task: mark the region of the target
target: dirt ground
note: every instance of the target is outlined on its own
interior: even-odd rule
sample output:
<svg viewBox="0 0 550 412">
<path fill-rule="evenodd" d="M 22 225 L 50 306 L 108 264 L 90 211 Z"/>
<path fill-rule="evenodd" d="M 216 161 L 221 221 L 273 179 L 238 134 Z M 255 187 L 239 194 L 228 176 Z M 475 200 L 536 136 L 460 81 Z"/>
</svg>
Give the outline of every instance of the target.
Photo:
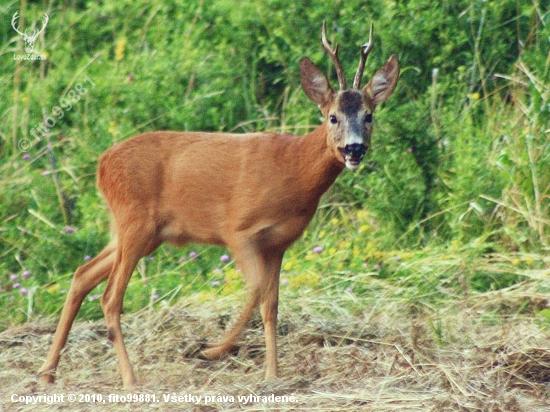
<svg viewBox="0 0 550 412">
<path fill-rule="evenodd" d="M 204 344 L 220 337 L 239 309 L 242 296 L 217 298 L 201 306 L 191 298 L 184 298 L 174 306 L 144 310 L 123 317 L 123 328 L 129 353 L 139 384 L 136 394 L 122 391 L 117 359 L 107 337 L 104 321 L 89 322 L 77 321 L 72 330 L 58 369 L 58 379 L 54 385 L 39 385 L 35 378 L 49 348 L 57 319 L 40 319 L 6 330 L 0 334 L 0 410 L 12 411 L 89 410 L 96 406 L 105 411 L 145 410 L 224 411 L 238 410 L 321 411 L 478 411 L 527 412 L 550 411 L 550 328 L 532 314 L 518 315 L 514 308 L 540 304 L 548 298 L 530 290 L 530 285 L 520 285 L 509 290 L 479 295 L 465 303 L 453 302 L 448 308 L 411 310 L 404 302 L 386 297 L 374 302 L 371 309 L 353 313 L 349 309 L 358 298 L 350 294 L 325 296 L 320 293 L 303 299 L 281 296 L 278 348 L 281 378 L 269 384 L 263 381 L 263 334 L 259 316 L 255 317 L 232 355 L 220 361 L 203 361 L 198 355 Z"/>
</svg>

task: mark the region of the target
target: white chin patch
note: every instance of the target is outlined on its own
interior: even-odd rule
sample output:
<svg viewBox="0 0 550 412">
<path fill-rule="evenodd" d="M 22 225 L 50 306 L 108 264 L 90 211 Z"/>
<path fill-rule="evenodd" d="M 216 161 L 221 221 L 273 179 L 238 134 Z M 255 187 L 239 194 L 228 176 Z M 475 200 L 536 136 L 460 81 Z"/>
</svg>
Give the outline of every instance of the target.
<svg viewBox="0 0 550 412">
<path fill-rule="evenodd" d="M 346 156 L 344 160 L 345 161 L 345 165 L 348 169 L 353 170 L 354 170 L 358 169 L 361 164 L 361 160 L 359 159 L 353 159 L 347 156 Z"/>
</svg>

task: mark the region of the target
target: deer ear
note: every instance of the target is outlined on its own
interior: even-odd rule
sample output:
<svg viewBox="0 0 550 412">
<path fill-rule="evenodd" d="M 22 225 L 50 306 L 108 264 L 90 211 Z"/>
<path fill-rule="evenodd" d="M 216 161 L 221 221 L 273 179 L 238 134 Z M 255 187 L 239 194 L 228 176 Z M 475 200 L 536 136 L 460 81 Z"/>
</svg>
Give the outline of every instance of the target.
<svg viewBox="0 0 550 412">
<path fill-rule="evenodd" d="M 300 60 L 300 73 L 302 88 L 310 100 L 322 107 L 326 105 L 332 98 L 334 91 L 326 77 L 314 64 L 309 58 L 305 57 Z"/>
<path fill-rule="evenodd" d="M 383 67 L 378 70 L 363 90 L 370 99 L 371 99 L 375 106 L 387 100 L 391 95 L 395 89 L 399 77 L 400 65 L 397 56 L 392 55 L 384 65 Z"/>
</svg>

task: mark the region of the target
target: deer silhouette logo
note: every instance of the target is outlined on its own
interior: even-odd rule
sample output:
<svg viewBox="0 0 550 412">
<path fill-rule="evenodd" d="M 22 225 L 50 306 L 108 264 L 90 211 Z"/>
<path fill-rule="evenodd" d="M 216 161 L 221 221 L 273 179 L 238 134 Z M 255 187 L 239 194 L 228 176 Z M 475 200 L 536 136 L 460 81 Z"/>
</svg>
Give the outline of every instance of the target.
<svg viewBox="0 0 550 412">
<path fill-rule="evenodd" d="M 11 23 L 13 28 L 16 32 L 22 36 L 25 43 L 25 50 L 28 54 L 32 53 L 34 49 L 35 43 L 38 37 L 45 29 L 49 19 L 48 15 L 44 13 L 43 27 L 39 30 L 33 29 L 32 34 L 27 34 L 27 30 L 21 32 L 17 26 L 16 28 L 16 22 L 19 17 L 18 11 L 16 11 L 12 19 Z"/>
</svg>

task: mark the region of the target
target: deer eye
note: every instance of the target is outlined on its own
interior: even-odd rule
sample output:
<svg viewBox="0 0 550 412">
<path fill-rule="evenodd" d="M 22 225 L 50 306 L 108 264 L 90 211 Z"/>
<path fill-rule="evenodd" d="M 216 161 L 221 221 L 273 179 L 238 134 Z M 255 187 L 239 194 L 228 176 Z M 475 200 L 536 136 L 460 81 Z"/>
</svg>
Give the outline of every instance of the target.
<svg viewBox="0 0 550 412">
<path fill-rule="evenodd" d="M 330 115 L 329 119 L 330 123 L 334 124 L 338 123 L 338 120 L 335 115 Z"/>
<path fill-rule="evenodd" d="M 373 117 L 372 119 L 372 114 L 366 114 L 364 119 L 365 123 L 372 123 Z"/>
</svg>

